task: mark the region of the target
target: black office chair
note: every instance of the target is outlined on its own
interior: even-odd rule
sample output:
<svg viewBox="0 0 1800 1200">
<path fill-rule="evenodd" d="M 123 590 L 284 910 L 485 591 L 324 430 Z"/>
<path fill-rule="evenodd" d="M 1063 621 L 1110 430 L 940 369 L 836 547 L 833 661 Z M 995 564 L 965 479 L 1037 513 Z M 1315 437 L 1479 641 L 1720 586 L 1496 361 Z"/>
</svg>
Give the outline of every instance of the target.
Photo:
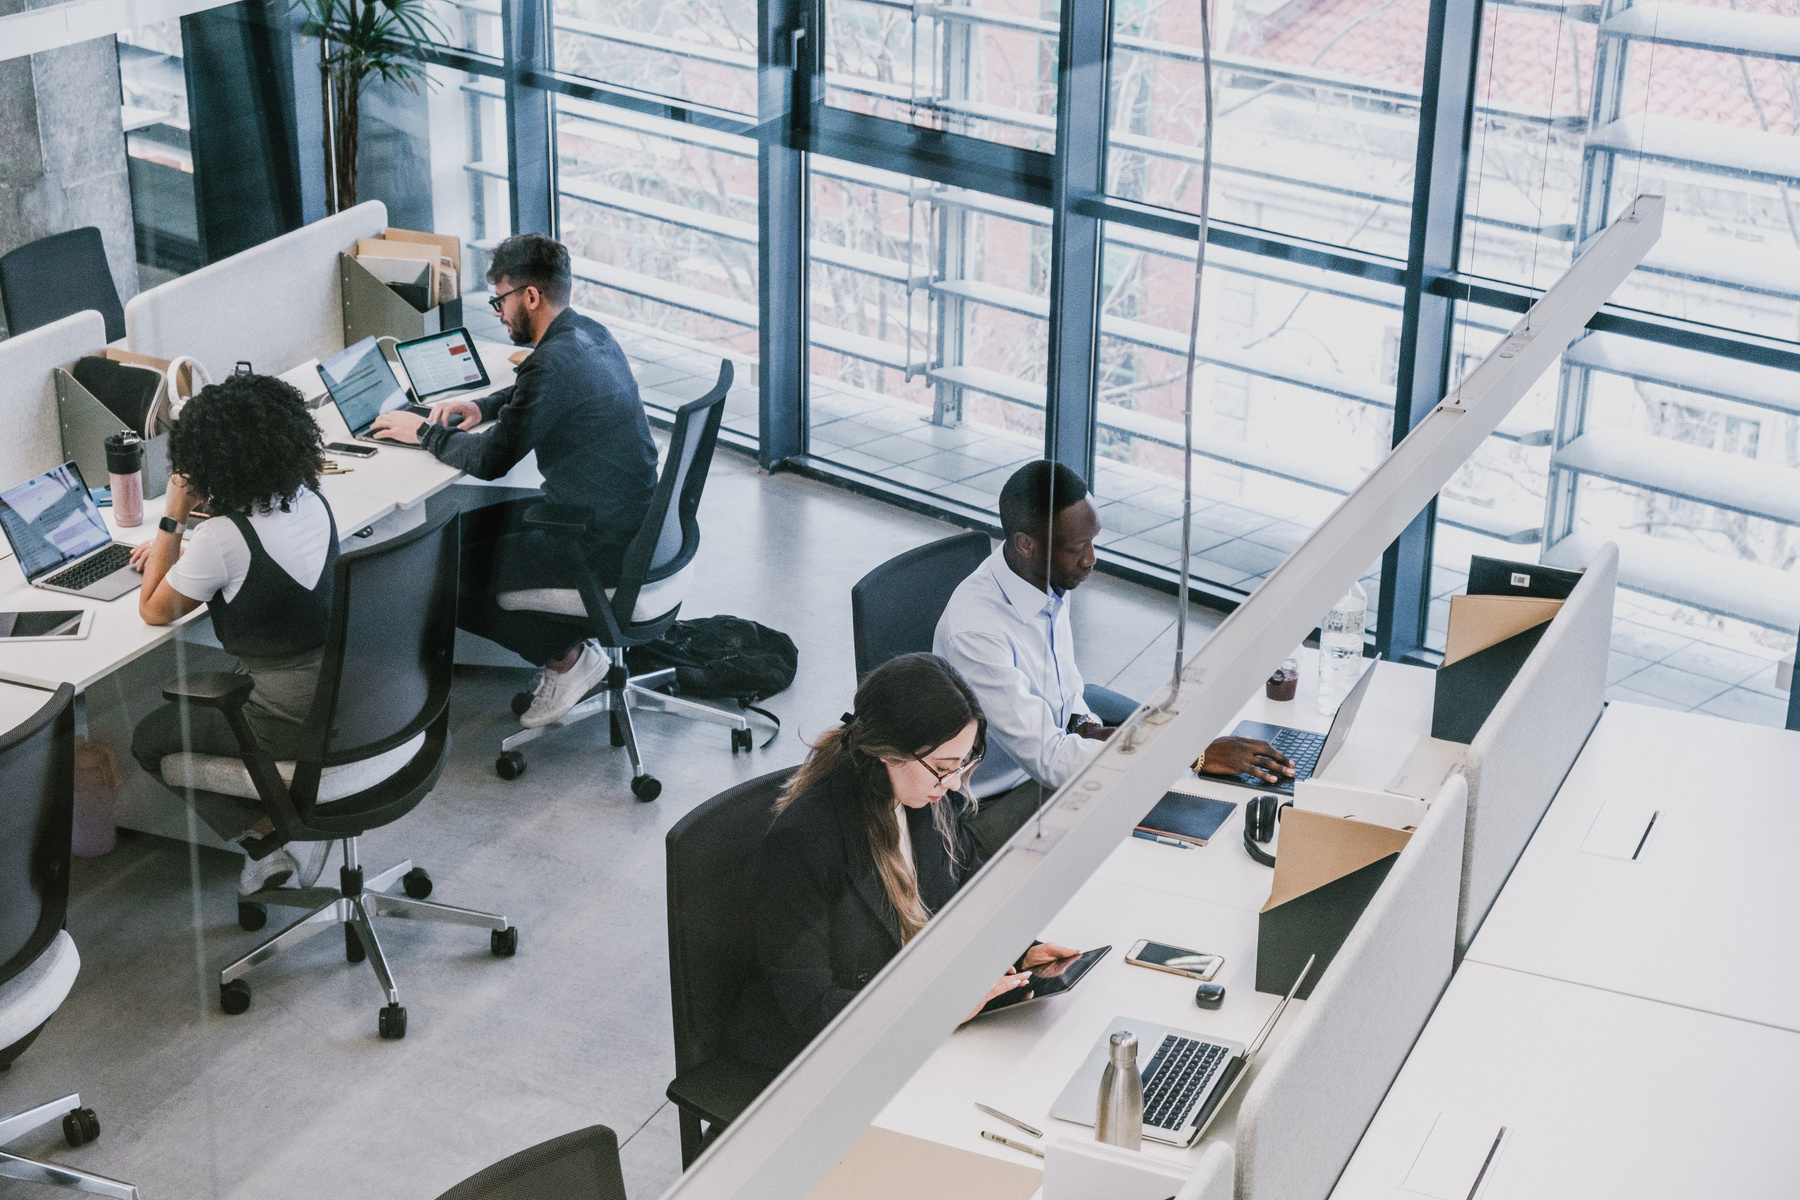
<svg viewBox="0 0 1800 1200">
<path fill-rule="evenodd" d="M 874 568 L 853 586 L 851 596 L 855 666 L 859 682 L 877 666 L 903 653 L 931 652 L 935 628 L 955 588 L 991 554 L 991 544 L 986 533 L 970 531 L 906 551 Z"/>
<path fill-rule="evenodd" d="M 597 1124 L 532 1146 L 488 1167 L 441 1194 L 437 1200 L 626 1200 L 615 1131 Z"/>
<path fill-rule="evenodd" d="M 254 685 L 246 675 L 219 673 L 180 678 L 164 689 L 165 698 L 222 710 L 244 751 L 240 758 L 186 753 L 166 756 L 160 765 L 163 784 L 181 795 L 259 798 L 283 841 L 343 840 L 344 862 L 339 887 L 273 888 L 240 899 L 239 922 L 247 931 L 263 927 L 267 905 L 308 908 L 308 914 L 220 972 L 221 1008 L 240 1014 L 250 1006 L 249 970 L 326 929 L 343 925 L 347 960 L 368 959 L 387 998 L 377 1026 L 383 1038 L 404 1037 L 407 1017 L 370 918 L 388 916 L 488 928 L 492 954 L 509 958 L 517 949 L 517 931 L 503 916 L 427 902 L 433 882 L 408 860 L 366 879 L 358 855 L 358 836 L 409 813 L 433 788 L 447 760 L 460 538 L 458 513 L 447 513 L 417 529 L 338 557 L 334 574 L 331 618 L 315 698 L 301 734 L 306 750 L 295 763 L 277 763 L 260 747 L 241 710 Z M 401 882 L 405 896 L 385 891 Z"/>
<path fill-rule="evenodd" d="M 64 926 L 68 900 L 74 796 L 74 688 L 64 683 L 26 722 L 0 736 L 0 1070 L 6 1069 L 34 1041 L 67 996 L 79 972 L 79 954 Z M 82 1106 L 80 1094 L 72 1094 L 0 1120 L 0 1147 L 60 1117 L 66 1142 L 75 1148 L 99 1137 L 99 1125 L 94 1110 Z M 0 1150 L 0 1177 L 64 1186 L 96 1194 L 135 1200 L 139 1193 L 131 1184 Z"/>
<path fill-rule="evenodd" d="M 17 335 L 85 310 L 99 311 L 105 322 L 105 337 L 109 343 L 127 336 L 123 308 L 109 266 L 101 234 L 98 227 L 88 226 L 41 238 L 0 256 L 0 297 L 10 335 Z"/>
<path fill-rule="evenodd" d="M 697 1157 L 708 1141 L 741 1113 L 773 1078 L 775 1074 L 723 1055 L 721 1046 L 743 985 L 755 969 L 754 888 L 760 845 L 773 821 L 775 800 L 795 771 L 791 767 L 747 781 L 705 801 L 678 821 L 666 835 L 668 934 L 674 1038 L 677 1076 L 665 1093 L 678 1109 L 684 1170 Z"/>
<path fill-rule="evenodd" d="M 627 549 L 618 586 L 607 590 L 590 572 L 578 588 L 525 590 L 502 593 L 496 598 L 501 608 L 555 625 L 576 637 L 597 639 L 613 664 L 600 688 L 551 725 L 524 729 L 503 739 L 495 769 L 502 779 L 515 780 L 527 769 L 517 748 L 548 733 L 603 713 L 610 715 L 612 745 L 626 747 L 633 769 L 632 792 L 641 802 L 655 800 L 662 784 L 645 770 L 632 719 L 633 709 L 646 709 L 729 726 L 733 753 L 754 748 L 750 726 L 744 716 L 656 691 L 674 680 L 673 667 L 632 678 L 626 665 L 625 649 L 658 640 L 676 620 L 687 591 L 691 565 L 701 539 L 697 516 L 734 372 L 730 360 L 722 361 L 716 384 L 706 395 L 677 409 L 664 465 L 643 524 Z M 557 510 L 546 504 L 526 515 L 527 524 L 580 529 L 557 520 Z M 523 714 L 531 703 L 531 693 L 521 692 L 513 700 L 514 715 Z"/>
</svg>

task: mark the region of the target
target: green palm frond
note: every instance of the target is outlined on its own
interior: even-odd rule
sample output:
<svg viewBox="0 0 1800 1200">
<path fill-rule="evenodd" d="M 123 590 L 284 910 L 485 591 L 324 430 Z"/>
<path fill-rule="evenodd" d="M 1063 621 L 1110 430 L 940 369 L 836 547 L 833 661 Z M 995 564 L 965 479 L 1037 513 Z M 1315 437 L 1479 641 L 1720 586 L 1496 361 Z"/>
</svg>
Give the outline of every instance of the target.
<svg viewBox="0 0 1800 1200">
<path fill-rule="evenodd" d="M 415 88 L 425 76 L 424 57 L 431 47 L 447 43 L 446 33 L 430 13 L 430 0 L 291 0 L 292 7 L 302 15 L 302 34 L 323 39 L 331 47 L 325 61 L 334 69 L 359 80 L 370 76 Z"/>
</svg>

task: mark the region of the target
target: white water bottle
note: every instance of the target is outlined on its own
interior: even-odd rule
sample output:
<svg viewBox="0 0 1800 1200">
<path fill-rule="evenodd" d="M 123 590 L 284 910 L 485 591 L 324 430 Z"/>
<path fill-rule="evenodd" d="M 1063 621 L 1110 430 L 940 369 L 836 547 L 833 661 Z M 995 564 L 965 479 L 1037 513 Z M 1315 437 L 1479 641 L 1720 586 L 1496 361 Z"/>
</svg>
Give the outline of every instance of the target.
<svg viewBox="0 0 1800 1200">
<path fill-rule="evenodd" d="M 1353 582 L 1348 592 L 1337 601 L 1321 623 L 1318 692 L 1319 712 L 1333 714 L 1360 676 L 1362 665 L 1363 635 L 1367 611 L 1367 594 L 1359 583 Z"/>
</svg>

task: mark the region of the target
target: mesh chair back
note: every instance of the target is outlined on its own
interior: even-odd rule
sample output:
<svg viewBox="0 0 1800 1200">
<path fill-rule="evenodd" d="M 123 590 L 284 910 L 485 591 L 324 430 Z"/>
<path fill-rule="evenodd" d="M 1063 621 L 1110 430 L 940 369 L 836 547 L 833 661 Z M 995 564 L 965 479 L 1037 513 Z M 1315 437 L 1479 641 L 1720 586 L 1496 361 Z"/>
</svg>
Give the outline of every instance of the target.
<svg viewBox="0 0 1800 1200">
<path fill-rule="evenodd" d="M 666 836 L 668 929 L 675 1054 L 678 1074 L 716 1058 L 743 985 L 755 968 L 754 887 L 760 846 L 774 819 L 774 802 L 795 771 L 788 768 L 742 783 L 704 802 L 677 822 Z"/>
<path fill-rule="evenodd" d="M 99 311 L 105 322 L 105 337 L 110 343 L 126 336 L 123 308 L 109 267 L 101 234 L 98 227 L 88 226 L 45 237 L 17 248 L 0 257 L 0 295 L 9 332 L 13 336 L 85 310 Z"/>
<path fill-rule="evenodd" d="M 851 594 L 855 664 L 859 682 L 876 667 L 899 654 L 931 651 L 936 626 L 955 588 L 988 557 L 992 549 L 986 533 L 968 532 L 909 550 L 876 567 L 853 586 Z"/>
<path fill-rule="evenodd" d="M 440 1195 L 439 1200 L 626 1200 L 615 1132 L 606 1126 L 597 1125 L 557 1137 L 517 1153 L 485 1169 Z"/>
<path fill-rule="evenodd" d="M 74 792 L 74 688 L 64 683 L 30 719 L 0 736 L 0 986 L 18 974 L 46 949 L 64 924 L 68 901 Z"/>
<path fill-rule="evenodd" d="M 622 630 L 653 623 L 633 620 L 640 593 L 650 584 L 669 579 L 687 567 L 697 552 L 700 540 L 697 513 L 721 425 L 725 401 L 735 374 L 730 360 L 722 360 L 716 384 L 706 395 L 681 407 L 676 414 L 664 465 L 642 526 L 626 550 L 620 580 L 610 603 Z"/>
<path fill-rule="evenodd" d="M 365 759 L 410 740 L 444 713 L 452 681 L 460 539 L 460 515 L 450 511 L 405 534 L 338 556 L 334 578 L 331 622 L 320 672 L 320 680 L 307 731 L 324 766 Z"/>
</svg>

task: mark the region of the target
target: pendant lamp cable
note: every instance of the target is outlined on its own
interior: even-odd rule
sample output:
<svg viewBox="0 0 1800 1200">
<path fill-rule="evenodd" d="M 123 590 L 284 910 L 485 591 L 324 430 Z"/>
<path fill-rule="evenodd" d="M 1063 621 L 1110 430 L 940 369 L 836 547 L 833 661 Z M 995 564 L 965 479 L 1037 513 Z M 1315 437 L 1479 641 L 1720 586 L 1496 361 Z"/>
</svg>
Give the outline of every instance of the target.
<svg viewBox="0 0 1800 1200">
<path fill-rule="evenodd" d="M 1203 280 L 1209 230 L 1214 138 L 1215 93 L 1213 71 L 1212 0 L 1202 0 L 1200 7 L 1203 75 L 1203 91 L 1205 97 L 1200 207 L 1193 292 L 1186 362 L 1183 413 L 1184 430 L 1182 527 L 1175 651 L 1168 699 L 1163 707 L 1170 712 L 1179 697 L 1185 660 L 1185 647 L 1189 608 L 1194 444 L 1194 395 Z"/>
</svg>

